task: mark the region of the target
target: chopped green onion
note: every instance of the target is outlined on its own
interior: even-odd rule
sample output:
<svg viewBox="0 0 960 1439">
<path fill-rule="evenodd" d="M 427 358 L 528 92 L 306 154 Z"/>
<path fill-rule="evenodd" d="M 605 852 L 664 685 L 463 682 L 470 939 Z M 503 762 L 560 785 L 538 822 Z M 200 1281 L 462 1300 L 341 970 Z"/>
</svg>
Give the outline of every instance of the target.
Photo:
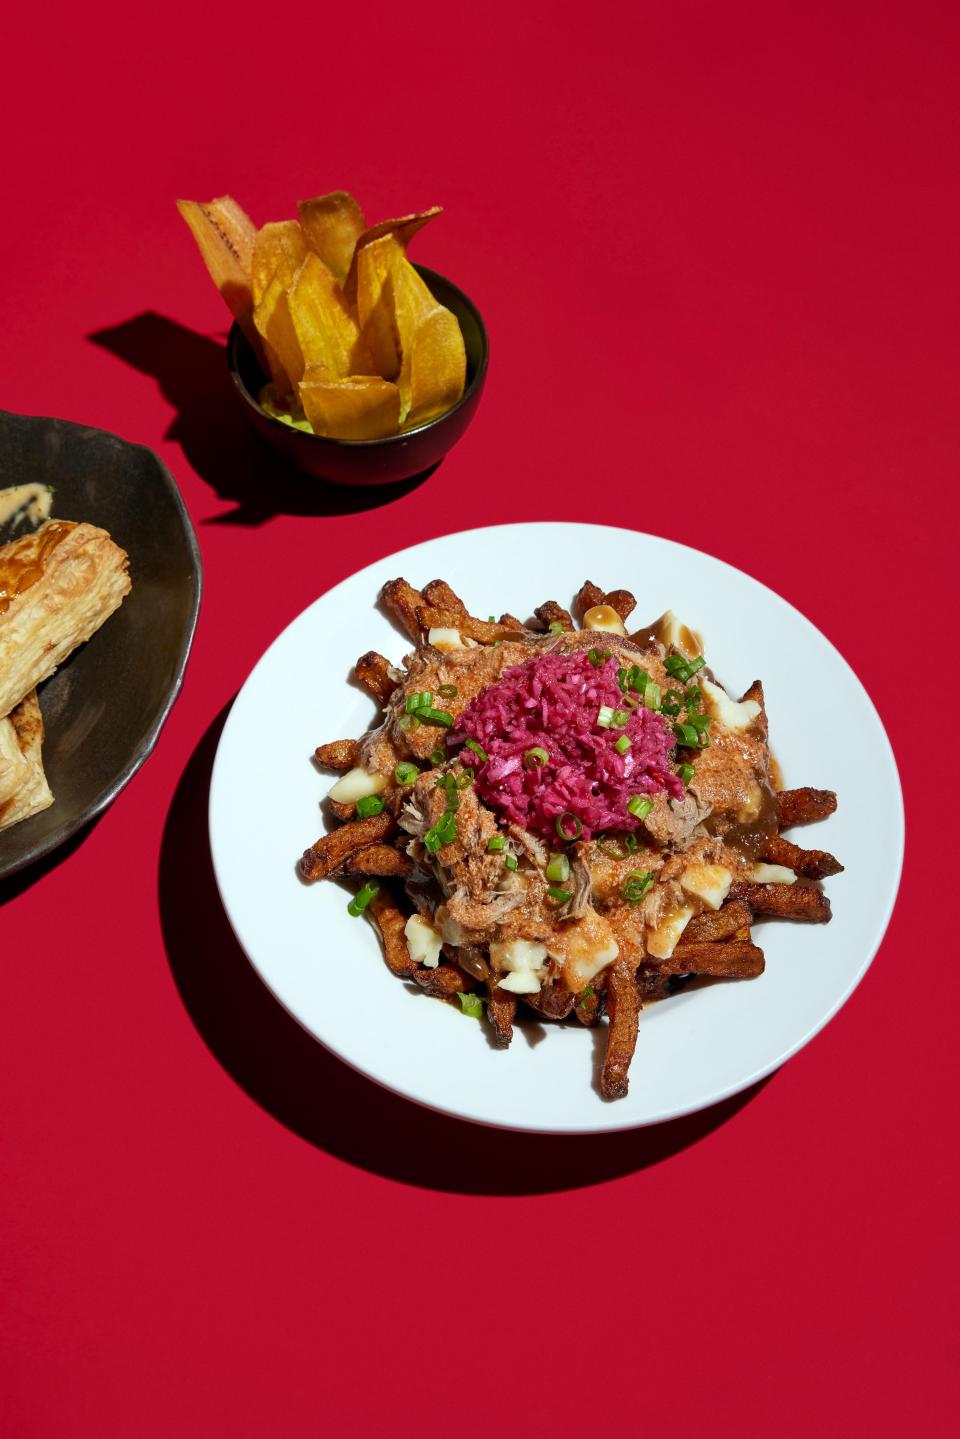
<svg viewBox="0 0 960 1439">
<path fill-rule="evenodd" d="M 449 712 L 437 709 L 430 708 L 417 711 L 417 716 L 422 722 L 448 727 L 452 726 L 454 722 L 453 717 Z"/>
<path fill-rule="evenodd" d="M 456 696 L 458 692 L 457 686 L 453 684 L 443 684 L 438 687 L 438 694 L 443 697 L 448 698 L 452 698 Z"/>
<path fill-rule="evenodd" d="M 489 615 L 487 622 L 492 624 L 496 622 L 495 615 Z"/>
<path fill-rule="evenodd" d="M 646 670 L 641 667 L 634 665 L 627 671 L 626 678 L 627 688 L 636 693 L 642 694 L 650 681 L 650 677 Z"/>
<path fill-rule="evenodd" d="M 688 714 L 687 722 L 673 726 L 675 736 L 681 745 L 694 748 L 707 748 L 711 742 L 710 731 L 710 717 L 698 714 Z"/>
<path fill-rule="evenodd" d="M 518 860 L 513 854 L 506 854 L 504 857 L 504 864 L 507 869 L 511 871 L 516 871 L 518 867 Z"/>
<path fill-rule="evenodd" d="M 627 690 L 627 676 L 628 672 L 626 668 L 622 667 L 617 670 L 617 683 L 621 690 Z"/>
<path fill-rule="evenodd" d="M 408 762 L 401 762 L 396 767 L 394 773 L 395 780 L 399 785 L 404 786 L 411 784 L 418 778 L 419 771 L 416 765 Z"/>
<path fill-rule="evenodd" d="M 488 756 L 479 744 L 469 738 L 465 743 L 465 747 L 469 749 L 476 754 L 482 763 L 488 762 Z"/>
<path fill-rule="evenodd" d="M 674 716 L 678 715 L 685 701 L 685 696 L 679 691 L 671 689 L 664 694 L 661 704 L 661 712 L 670 716 Z"/>
<path fill-rule="evenodd" d="M 698 747 L 699 743 L 698 734 L 697 730 L 692 723 L 676 723 L 673 727 L 674 735 L 680 744 L 689 747 Z"/>
<path fill-rule="evenodd" d="M 588 653 L 588 658 L 590 662 L 594 667 L 599 668 L 611 657 L 611 651 L 601 651 L 595 648 L 591 648 Z"/>
<path fill-rule="evenodd" d="M 456 837 L 456 816 L 452 810 L 447 810 L 440 818 L 435 826 L 428 830 L 424 837 L 424 843 L 429 853 L 434 854 L 445 845 L 453 841 Z"/>
<path fill-rule="evenodd" d="M 611 728 L 623 728 L 627 723 L 629 719 L 629 715 L 627 711 L 619 709 L 615 709 L 612 716 L 611 723 Z"/>
<path fill-rule="evenodd" d="M 496 853 L 504 850 L 506 841 L 503 835 L 497 834 L 490 837 L 486 847 L 488 852 Z"/>
<path fill-rule="evenodd" d="M 405 732 L 413 732 L 419 728 L 420 722 L 418 717 L 412 713 L 405 713 L 398 719 L 398 728 Z"/>
<path fill-rule="evenodd" d="M 456 781 L 458 789 L 464 789 L 470 786 L 475 780 L 475 772 L 472 767 L 464 767 L 462 772 Z"/>
<path fill-rule="evenodd" d="M 549 756 L 547 751 L 543 747 L 537 746 L 525 752 L 523 761 L 526 768 L 531 769 L 544 765 L 549 761 Z"/>
<path fill-rule="evenodd" d="M 565 812 L 558 816 L 555 822 L 555 827 L 560 838 L 567 842 L 571 842 L 579 838 L 583 828 L 582 823 L 578 817 L 571 812 Z M 564 823 L 568 820 L 573 822 L 569 826 Z"/>
<path fill-rule="evenodd" d="M 632 740 L 624 733 L 616 742 L 614 747 L 616 751 L 622 755 L 626 753 L 632 746 Z"/>
<path fill-rule="evenodd" d="M 661 702 L 661 687 L 657 684 L 651 681 L 647 685 L 644 691 L 643 700 L 646 707 L 652 710 L 658 710 Z"/>
<path fill-rule="evenodd" d="M 626 857 L 624 851 L 616 848 L 615 843 L 609 840 L 605 837 L 598 837 L 596 841 L 597 848 L 603 853 L 608 855 L 615 859 L 620 860 Z"/>
<path fill-rule="evenodd" d="M 562 853 L 551 853 L 550 858 L 545 871 L 547 879 L 554 883 L 564 883 L 569 879 L 571 870 L 569 859 Z"/>
<path fill-rule="evenodd" d="M 573 897 L 573 893 L 565 889 L 558 887 L 550 887 L 547 892 L 549 897 L 558 903 L 564 904 L 570 901 Z"/>
<path fill-rule="evenodd" d="M 627 691 L 622 696 L 621 705 L 631 714 L 642 702 L 641 697 L 632 691 Z"/>
<path fill-rule="evenodd" d="M 435 767 L 439 766 L 445 762 L 446 758 L 446 752 L 442 747 L 438 746 L 431 752 L 430 759 L 431 764 Z"/>
<path fill-rule="evenodd" d="M 698 710 L 702 697 L 702 692 L 699 686 L 693 685 L 686 690 L 684 694 L 684 701 L 689 713 L 692 714 Z"/>
<path fill-rule="evenodd" d="M 625 832 L 623 839 L 624 846 L 628 853 L 635 852 L 640 846 L 639 842 L 636 836 L 633 832 Z"/>
<path fill-rule="evenodd" d="M 654 883 L 654 872 L 633 872 L 627 877 L 622 890 L 622 896 L 627 903 L 633 906 L 639 904 Z"/>
<path fill-rule="evenodd" d="M 548 629 L 549 633 L 556 635 L 562 634 L 564 631 L 564 627 L 562 623 L 558 621 L 554 621 L 549 624 Z"/>
<path fill-rule="evenodd" d="M 646 796 L 635 794 L 630 797 L 627 803 L 627 809 L 638 819 L 642 820 L 649 814 L 653 807 L 653 800 Z"/>
<path fill-rule="evenodd" d="M 369 880 L 348 904 L 348 914 L 354 917 L 359 916 L 365 910 L 379 890 L 379 884 L 373 880 Z"/>
<path fill-rule="evenodd" d="M 432 707 L 433 695 L 432 691 L 425 691 L 408 696 L 405 703 L 405 708 L 407 713 L 415 713 L 424 708 Z"/>
<path fill-rule="evenodd" d="M 469 1017 L 479 1019 L 482 1017 L 483 1009 L 483 1001 L 481 997 L 474 993 L 459 992 L 458 997 L 461 1004 L 462 1012 Z"/>
<path fill-rule="evenodd" d="M 611 706 L 601 706 L 598 713 L 596 723 L 601 727 L 606 728 L 610 728 L 612 724 L 615 711 Z"/>
<path fill-rule="evenodd" d="M 667 673 L 685 683 L 705 665 L 704 657 L 700 656 L 692 660 L 687 660 L 683 655 L 669 655 L 664 662 Z"/>
<path fill-rule="evenodd" d="M 361 818 L 367 818 L 375 816 L 381 813 L 384 807 L 384 801 L 376 795 L 361 797 L 356 803 L 356 813 Z"/>
<path fill-rule="evenodd" d="M 678 774 L 685 787 L 689 785 L 696 772 L 694 766 L 688 763 L 679 765 Z"/>
</svg>

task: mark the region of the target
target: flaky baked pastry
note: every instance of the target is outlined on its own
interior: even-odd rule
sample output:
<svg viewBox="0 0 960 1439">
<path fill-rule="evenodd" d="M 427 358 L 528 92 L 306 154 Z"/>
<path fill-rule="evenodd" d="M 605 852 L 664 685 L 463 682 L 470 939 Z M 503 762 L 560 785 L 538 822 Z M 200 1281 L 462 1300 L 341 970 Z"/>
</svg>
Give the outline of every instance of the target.
<svg viewBox="0 0 960 1439">
<path fill-rule="evenodd" d="M 8 715 L 26 695 L 45 679 L 116 610 L 131 587 L 127 571 L 128 558 L 104 530 L 85 523 L 49 520 L 33 533 L 21 537 L 0 548 L 0 715 Z"/>
<path fill-rule="evenodd" d="M 0 720 L 0 831 L 48 807 L 54 799 L 47 782 L 42 760 L 44 728 L 37 692 L 34 688 L 8 716 Z M 5 765 L 11 775 L 15 773 L 18 777 L 16 788 L 6 792 L 3 782 L 3 772 Z"/>
</svg>

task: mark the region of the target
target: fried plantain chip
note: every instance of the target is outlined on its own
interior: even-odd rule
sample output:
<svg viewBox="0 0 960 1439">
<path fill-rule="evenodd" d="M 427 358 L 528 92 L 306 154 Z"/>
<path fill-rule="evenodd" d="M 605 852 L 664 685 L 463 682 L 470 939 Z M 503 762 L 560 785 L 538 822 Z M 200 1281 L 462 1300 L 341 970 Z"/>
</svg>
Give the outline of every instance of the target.
<svg viewBox="0 0 960 1439">
<path fill-rule="evenodd" d="M 400 393 L 397 386 L 376 376 L 356 376 L 344 379 L 328 378 L 321 367 L 308 366 L 299 388 L 300 401 L 315 433 L 324 437 L 353 440 L 375 439 L 398 432 L 400 423 Z"/>
<path fill-rule="evenodd" d="M 358 257 L 356 291 L 357 314 L 362 333 L 377 372 L 386 379 L 394 379 L 400 374 L 401 362 L 400 338 L 396 320 L 393 279 L 393 265 L 404 256 L 402 248 L 393 234 L 389 233 L 362 248 Z"/>
<path fill-rule="evenodd" d="M 286 286 L 282 273 L 278 271 L 272 278 L 254 309 L 254 322 L 263 342 L 263 349 L 270 371 L 277 399 L 282 402 L 298 385 L 304 374 L 304 359 L 292 321 Z"/>
<path fill-rule="evenodd" d="M 307 242 L 298 222 L 294 220 L 267 223 L 257 231 L 253 247 L 251 275 L 251 283 L 254 305 L 258 304 L 273 279 L 279 276 L 285 289 L 289 288 L 308 252 Z"/>
<path fill-rule="evenodd" d="M 319 257 L 310 251 L 296 274 L 288 294 L 290 313 L 305 365 L 316 367 L 315 380 L 322 374 L 333 380 L 372 373 L 372 362 L 363 363 L 365 357 L 359 344 L 358 325 L 332 273 Z"/>
<path fill-rule="evenodd" d="M 446 411 L 456 404 L 463 394 L 466 374 L 466 357 L 463 337 L 455 314 L 439 305 L 417 325 L 411 341 L 406 344 L 399 385 L 405 404 L 407 425 L 419 424 Z"/>
<path fill-rule="evenodd" d="M 229 308 L 249 339 L 259 347 L 252 319 L 253 297 L 251 280 L 253 248 L 257 228 L 239 205 L 228 195 L 204 203 L 184 200 L 177 201 L 178 210 L 194 237 L 209 272 Z"/>
<path fill-rule="evenodd" d="M 340 190 L 299 203 L 297 207 L 301 225 L 308 245 L 328 267 L 341 287 L 347 279 L 357 242 L 364 231 L 364 216 L 355 198 L 347 192 Z"/>
<path fill-rule="evenodd" d="M 435 206 L 425 211 L 394 219 L 384 220 L 365 230 L 357 237 L 350 268 L 344 288 L 349 297 L 353 299 L 356 294 L 359 256 L 364 248 L 389 234 L 395 238 L 404 254 L 408 243 L 421 228 L 442 212 L 442 207 Z"/>
</svg>

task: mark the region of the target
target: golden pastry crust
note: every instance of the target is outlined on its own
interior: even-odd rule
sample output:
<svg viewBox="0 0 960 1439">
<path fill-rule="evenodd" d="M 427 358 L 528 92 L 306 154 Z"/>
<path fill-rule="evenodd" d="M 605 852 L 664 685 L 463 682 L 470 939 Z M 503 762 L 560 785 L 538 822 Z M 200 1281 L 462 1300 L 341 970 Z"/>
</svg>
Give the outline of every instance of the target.
<svg viewBox="0 0 960 1439">
<path fill-rule="evenodd" d="M 0 715 L 9 714 L 31 690 L 48 678 L 78 645 L 83 644 L 118 607 L 131 587 L 127 572 L 128 558 L 104 530 L 88 524 L 49 520 L 34 532 L 0 547 Z"/>
<path fill-rule="evenodd" d="M 47 782 L 42 760 L 42 747 L 44 736 L 44 725 L 37 694 L 34 688 L 9 715 L 0 722 L 0 754 L 11 754 L 15 751 L 19 761 L 19 784 L 13 792 L 0 799 L 0 831 L 48 807 L 54 799 Z"/>
</svg>

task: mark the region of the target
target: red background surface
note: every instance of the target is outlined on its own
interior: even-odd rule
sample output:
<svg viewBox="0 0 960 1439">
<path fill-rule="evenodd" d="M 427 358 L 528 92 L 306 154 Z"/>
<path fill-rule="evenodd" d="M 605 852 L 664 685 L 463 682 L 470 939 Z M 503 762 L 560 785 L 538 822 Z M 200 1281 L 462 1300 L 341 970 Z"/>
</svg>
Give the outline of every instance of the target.
<svg viewBox="0 0 960 1439">
<path fill-rule="evenodd" d="M 178 479 L 197 526 L 206 566 L 206 597 L 186 686 L 153 759 L 83 841 L 2 890 L 2 1403 L 5 1432 L 19 1436 L 587 1433 L 766 1435 L 944 1433 L 953 1418 L 957 978 L 929 853 L 938 779 L 950 770 L 955 593 L 958 344 L 956 7 L 944 5 L 518 5 L 498 10 L 428 3 L 413 7 L 163 5 L 146 23 L 126 8 L 31 5 L 5 19 L 2 404 L 88 422 L 156 447 Z M 554 1140 L 501 1135 L 435 1117 L 375 1090 L 308 1040 L 264 993 L 229 936 L 212 888 L 205 842 L 206 785 L 219 717 L 266 644 L 317 594 L 378 555 L 460 526 L 466 520 L 597 519 L 654 531 L 721 555 L 786 595 L 836 642 L 875 697 L 902 764 L 911 837 L 901 898 L 880 956 L 850 1004 L 809 1048 L 755 1092 L 700 1117 L 634 1135 Z M 416 257 L 456 278 L 483 308 L 494 346 L 487 394 L 471 432 L 422 486 L 382 502 L 322 493 L 280 472 L 240 425 L 218 349 L 225 319 L 172 201 L 232 191 L 259 221 L 285 216 L 300 196 L 350 186 L 373 218 L 440 201 L 447 213 L 416 241 Z M 935 701 L 918 723 L 912 682 Z"/>
</svg>

